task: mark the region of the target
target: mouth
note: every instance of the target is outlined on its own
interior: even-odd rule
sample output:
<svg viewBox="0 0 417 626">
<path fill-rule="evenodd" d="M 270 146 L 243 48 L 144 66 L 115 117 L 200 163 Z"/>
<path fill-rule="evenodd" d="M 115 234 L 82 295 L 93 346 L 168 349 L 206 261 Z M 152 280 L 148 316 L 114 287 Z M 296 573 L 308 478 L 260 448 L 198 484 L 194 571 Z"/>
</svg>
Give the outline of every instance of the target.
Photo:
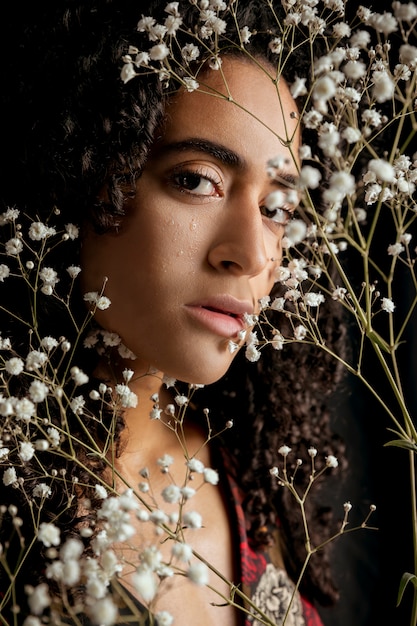
<svg viewBox="0 0 417 626">
<path fill-rule="evenodd" d="M 210 306 L 203 306 L 201 307 L 205 309 L 208 311 L 212 311 L 213 313 L 217 313 L 238 319 L 242 319 L 243 321 L 243 315 L 245 314 L 241 314 Z"/>
<path fill-rule="evenodd" d="M 185 307 L 195 321 L 198 321 L 199 325 L 212 332 L 222 337 L 231 338 L 235 337 L 246 327 L 245 316 L 253 314 L 253 306 L 250 301 L 243 301 L 227 295 L 223 295 L 190 304 Z"/>
</svg>

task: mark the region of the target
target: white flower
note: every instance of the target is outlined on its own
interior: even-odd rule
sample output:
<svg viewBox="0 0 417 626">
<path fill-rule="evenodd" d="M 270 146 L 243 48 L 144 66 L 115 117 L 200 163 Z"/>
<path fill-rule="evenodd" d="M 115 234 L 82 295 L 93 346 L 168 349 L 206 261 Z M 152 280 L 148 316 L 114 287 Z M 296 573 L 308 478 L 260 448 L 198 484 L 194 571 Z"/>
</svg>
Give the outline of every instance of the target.
<svg viewBox="0 0 417 626">
<path fill-rule="evenodd" d="M 68 267 L 66 271 L 72 279 L 75 279 L 81 271 L 81 267 L 72 265 Z"/>
<path fill-rule="evenodd" d="M 400 237 L 400 241 L 405 245 L 409 245 L 410 242 L 412 238 L 412 235 L 409 233 L 403 233 Z"/>
<path fill-rule="evenodd" d="M 26 617 L 23 623 L 23 626 L 42 626 L 42 623 L 40 619 L 39 618 L 32 615 L 28 615 L 30 616 Z"/>
<path fill-rule="evenodd" d="M 152 26 L 149 29 L 148 33 L 148 37 L 150 41 L 160 41 L 165 37 L 166 33 L 166 29 L 165 25 L 156 23 Z"/>
<path fill-rule="evenodd" d="M 393 313 L 395 309 L 395 305 L 392 300 L 392 299 L 384 297 L 381 300 L 382 304 L 381 305 L 381 309 L 388 313 Z"/>
<path fill-rule="evenodd" d="M 160 611 L 155 614 L 156 622 L 157 622 L 157 626 L 170 626 L 174 623 L 174 618 L 166 611 Z"/>
<path fill-rule="evenodd" d="M 107 492 L 103 485 L 97 484 L 95 486 L 95 493 L 96 497 L 105 500 L 108 496 Z"/>
<path fill-rule="evenodd" d="M 100 296 L 97 300 L 96 303 L 96 307 L 100 310 L 104 310 L 108 309 L 111 303 L 110 299 L 108 297 L 104 296 Z"/>
<path fill-rule="evenodd" d="M 321 172 L 316 168 L 309 165 L 306 165 L 301 168 L 299 180 L 300 187 L 303 188 L 305 187 L 311 189 L 315 189 L 319 187 L 320 181 L 322 177 Z"/>
<path fill-rule="evenodd" d="M 300 146 L 299 151 L 299 156 L 301 160 L 311 159 L 312 157 L 312 151 L 310 146 L 306 144 L 304 144 Z"/>
<path fill-rule="evenodd" d="M 219 475 L 217 471 L 213 469 L 209 468 L 205 468 L 203 473 L 204 479 L 205 482 L 213 485 L 217 485 L 219 481 Z"/>
<path fill-rule="evenodd" d="M 362 136 L 361 131 L 357 128 L 349 126 L 344 129 L 341 134 L 341 137 L 347 141 L 347 143 L 351 144 L 359 142 Z"/>
<path fill-rule="evenodd" d="M 0 447 L 0 460 L 3 460 L 7 458 L 10 452 L 10 449 L 5 447 Z"/>
<path fill-rule="evenodd" d="M 307 93 L 306 82 L 306 77 L 302 78 L 296 77 L 296 78 L 290 87 L 290 91 L 293 98 L 295 99 Z"/>
<path fill-rule="evenodd" d="M 49 437 L 51 445 L 55 446 L 53 447 L 58 447 L 58 446 L 60 442 L 60 435 L 57 429 L 53 427 L 50 427 L 47 429 L 47 433 Z"/>
<path fill-rule="evenodd" d="M 327 75 L 319 78 L 313 87 L 312 95 L 314 100 L 318 100 L 327 102 L 331 98 L 336 94 L 336 86 L 335 81 L 331 77 Z"/>
<path fill-rule="evenodd" d="M 281 297 L 276 297 L 271 304 L 271 309 L 274 310 L 282 312 L 284 310 L 285 302 L 285 298 Z"/>
<path fill-rule="evenodd" d="M 190 511 L 183 514 L 183 522 L 184 526 L 190 528 L 194 529 L 198 529 L 202 527 L 202 518 L 200 514 L 196 511 Z"/>
<path fill-rule="evenodd" d="M 175 34 L 181 25 L 182 23 L 182 18 L 178 15 L 170 15 L 165 19 L 164 26 L 165 26 L 167 35 L 171 36 L 175 35 Z M 171 3 L 174 4 L 176 3 Z"/>
<path fill-rule="evenodd" d="M 366 190 L 365 196 L 365 200 L 368 205 L 373 204 L 377 201 L 382 190 L 382 188 L 379 184 L 375 183 L 370 185 L 369 185 Z"/>
<path fill-rule="evenodd" d="M 68 235 L 69 239 L 74 240 L 79 237 L 79 228 L 75 225 L 71 223 L 69 223 L 65 225 L 66 234 Z"/>
<path fill-rule="evenodd" d="M 322 303 L 323 303 L 325 299 L 322 293 L 308 292 L 310 293 L 305 294 L 305 298 L 304 299 L 307 306 L 313 307 L 317 307 Z"/>
<path fill-rule="evenodd" d="M 196 492 L 194 488 L 187 486 L 185 486 L 181 488 L 181 492 L 184 499 L 184 500 L 188 500 L 192 498 L 195 494 Z"/>
<path fill-rule="evenodd" d="M 9 240 L 8 240 L 5 245 L 5 251 L 7 255 L 12 256 L 16 256 L 22 252 L 23 248 L 23 244 L 20 238 L 13 238 Z"/>
<path fill-rule="evenodd" d="M 311 447 L 308 449 L 308 453 L 311 458 L 312 458 L 316 457 L 317 453 L 317 449 L 313 447 Z"/>
<path fill-rule="evenodd" d="M 163 489 L 161 493 L 163 500 L 168 503 L 178 503 L 181 498 L 181 489 L 177 485 L 171 484 Z"/>
<path fill-rule="evenodd" d="M 163 456 L 157 459 L 157 463 L 160 467 L 165 468 L 167 468 L 174 463 L 174 459 L 171 455 L 165 454 Z"/>
<path fill-rule="evenodd" d="M 53 268 L 49 267 L 43 267 L 39 274 L 40 279 L 43 281 L 44 285 L 48 285 L 52 287 L 52 288 L 56 285 L 59 280 L 57 273 Z"/>
<path fill-rule="evenodd" d="M 138 397 L 134 392 L 130 390 L 128 386 L 123 384 L 119 384 L 115 386 L 115 390 L 121 402 L 122 408 L 136 408 L 138 401 Z"/>
<path fill-rule="evenodd" d="M 220 18 L 216 17 L 209 19 L 208 24 L 215 34 L 220 35 L 224 33 L 226 29 L 226 22 Z"/>
<path fill-rule="evenodd" d="M 204 470 L 204 464 L 199 460 L 195 458 L 191 458 L 186 464 L 190 471 L 202 474 Z"/>
<path fill-rule="evenodd" d="M 35 241 L 39 241 L 48 237 L 49 236 L 56 234 L 56 230 L 52 227 L 48 227 L 41 222 L 33 222 L 30 227 L 28 233 L 30 238 Z"/>
<path fill-rule="evenodd" d="M 185 406 L 188 404 L 188 400 L 187 396 L 183 395 L 178 395 L 176 396 L 175 397 L 175 401 L 178 406 Z"/>
<path fill-rule="evenodd" d="M 11 468 L 6 469 L 3 474 L 3 483 L 5 486 L 9 486 L 15 484 L 17 481 L 17 476 L 16 471 L 14 467 L 9 467 Z"/>
<path fill-rule="evenodd" d="M 292 246 L 301 243 L 304 239 L 306 235 L 307 231 L 307 227 L 304 221 L 300 219 L 293 219 L 285 226 L 285 234 L 288 241 L 287 248 L 289 244 Z"/>
<path fill-rule="evenodd" d="M 161 61 L 165 59 L 169 54 L 169 49 L 166 45 L 165 43 L 160 43 L 150 48 L 149 53 L 151 60 L 156 61 Z"/>
<path fill-rule="evenodd" d="M 312 109 L 304 114 L 303 118 L 304 126 L 310 129 L 314 129 L 318 128 L 321 123 L 323 119 L 323 115 L 319 111 Z"/>
<path fill-rule="evenodd" d="M 44 439 L 37 439 L 35 442 L 35 449 L 38 451 L 44 451 L 48 450 L 50 445 L 48 441 Z"/>
<path fill-rule="evenodd" d="M 274 54 L 278 54 L 281 52 L 282 48 L 282 42 L 281 38 L 277 37 L 276 37 L 270 41 L 268 45 L 268 47 L 271 51 Z"/>
<path fill-rule="evenodd" d="M 282 350 L 284 346 L 284 338 L 282 334 L 280 332 L 276 331 L 273 335 L 271 340 L 271 344 L 274 349 L 277 350 Z"/>
<path fill-rule="evenodd" d="M 58 344 L 57 340 L 52 337 L 48 336 L 45 336 L 40 342 L 42 347 L 49 352 L 51 350 L 58 346 Z"/>
<path fill-rule="evenodd" d="M 145 602 L 151 602 L 155 596 L 157 592 L 158 588 L 158 582 L 156 576 L 151 569 L 145 567 L 139 568 L 133 576 L 133 584 L 136 590 L 141 596 Z"/>
<path fill-rule="evenodd" d="M 239 348 L 239 344 L 236 343 L 231 340 L 229 340 L 228 343 L 228 350 L 230 354 L 234 354 Z"/>
<path fill-rule="evenodd" d="M 307 332 L 305 327 L 301 325 L 298 325 L 294 330 L 294 336 L 296 340 L 301 341 L 306 337 Z"/>
<path fill-rule="evenodd" d="M 340 22 L 333 25 L 333 35 L 337 38 L 350 37 L 351 33 L 351 29 L 350 29 L 349 25 L 344 22 Z"/>
<path fill-rule="evenodd" d="M 89 607 L 89 615 L 93 623 L 97 626 L 112 626 L 116 623 L 118 616 L 118 611 L 117 607 L 114 602 L 110 596 L 108 596 L 99 599 Z"/>
<path fill-rule="evenodd" d="M 137 75 L 134 68 L 132 63 L 130 62 L 124 64 L 121 70 L 120 75 L 121 80 L 126 84 L 128 82 L 132 79 Z"/>
<path fill-rule="evenodd" d="M 417 5 L 413 2 L 402 3 L 396 0 L 392 3 L 392 7 L 394 11 L 394 15 L 398 20 L 411 22 L 413 20 L 417 18 Z"/>
<path fill-rule="evenodd" d="M 37 370 L 44 366 L 47 361 L 47 355 L 43 352 L 37 350 L 33 350 L 26 356 L 26 367 L 28 371 L 32 371 Z"/>
<path fill-rule="evenodd" d="M 0 282 L 4 282 L 5 279 L 9 277 L 10 273 L 10 270 L 8 266 L 4 264 L 0 264 Z"/>
<path fill-rule="evenodd" d="M 345 197 L 354 193 L 355 191 L 355 179 L 351 173 L 344 171 L 339 171 L 332 174 L 329 181 L 329 188 L 323 194 L 323 198 L 330 203 L 337 203 L 342 201 Z"/>
<path fill-rule="evenodd" d="M 388 12 L 384 12 L 383 14 L 376 13 L 372 13 L 369 17 L 369 24 L 378 32 L 382 33 L 387 36 L 387 35 L 398 30 L 398 26 L 397 22 L 395 18 L 392 14 Z"/>
<path fill-rule="evenodd" d="M 246 347 L 245 354 L 246 358 L 251 362 L 254 362 L 258 361 L 261 355 L 261 352 L 257 349 L 255 345 L 251 344 L 250 344 Z"/>
<path fill-rule="evenodd" d="M 5 362 L 5 369 L 8 374 L 17 376 L 22 373 L 22 372 L 24 368 L 24 364 L 23 360 L 18 357 L 12 357 L 12 358 Z"/>
<path fill-rule="evenodd" d="M 376 71 L 372 73 L 372 78 L 374 82 L 374 85 L 372 90 L 372 94 L 377 102 L 381 103 L 386 101 L 392 98 L 394 94 L 395 86 L 393 81 L 386 71 Z"/>
<path fill-rule="evenodd" d="M 330 455 L 326 457 L 326 466 L 332 468 L 336 468 L 338 465 L 338 461 L 336 457 L 332 455 Z"/>
<path fill-rule="evenodd" d="M 46 384 L 37 380 L 33 380 L 29 387 L 29 395 L 31 400 L 35 403 L 39 403 L 44 401 L 48 394 L 49 390 Z"/>
<path fill-rule="evenodd" d="M 336 156 L 340 153 L 338 148 L 340 141 L 340 134 L 336 127 L 334 123 L 325 122 L 320 129 L 318 144 L 322 150 L 325 155 L 331 157 Z"/>
<path fill-rule="evenodd" d="M 388 162 L 383 159 L 371 159 L 368 164 L 368 168 L 375 176 L 379 180 L 385 182 L 393 182 L 395 179 L 395 171 L 393 166 Z"/>
<path fill-rule="evenodd" d="M 52 494 L 50 487 L 45 483 L 38 483 L 33 490 L 33 497 L 37 497 L 42 498 L 48 497 Z"/>
<path fill-rule="evenodd" d="M 187 562 L 191 559 L 193 552 L 191 546 L 187 544 L 180 542 L 175 542 L 172 547 L 172 555 L 176 558 L 183 562 Z"/>
<path fill-rule="evenodd" d="M 209 571 L 207 567 L 203 562 L 197 562 L 189 566 L 187 573 L 188 578 L 193 582 L 198 585 L 207 585 L 209 581 Z"/>
<path fill-rule="evenodd" d="M 248 26 L 244 26 L 244 27 L 240 29 L 240 34 L 241 40 L 243 44 L 249 43 L 252 34 Z"/>
<path fill-rule="evenodd" d="M 348 501 L 344 503 L 343 507 L 345 512 L 348 513 L 352 508 L 352 504 Z"/>
<path fill-rule="evenodd" d="M 28 602 L 31 612 L 36 615 L 41 615 L 45 609 L 50 605 L 51 601 L 48 590 L 48 586 L 46 583 L 42 583 L 33 589 L 32 589 L 28 599 Z"/>
<path fill-rule="evenodd" d="M 340 300 L 338 301 L 344 300 L 345 297 L 347 293 L 347 291 L 345 288 L 341 287 L 338 287 L 334 289 L 331 296 L 333 300 Z"/>
<path fill-rule="evenodd" d="M 282 456 L 286 457 L 291 452 L 291 448 L 285 445 L 282 445 L 278 450 L 278 451 Z"/>
<path fill-rule="evenodd" d="M 38 540 L 42 542 L 45 547 L 58 546 L 60 542 L 60 529 L 52 523 L 41 522 L 38 532 Z"/>
<path fill-rule="evenodd" d="M 393 244 L 389 245 L 387 251 L 388 251 L 388 255 L 393 256 L 397 256 L 406 249 L 404 247 L 400 242 Z"/>
<path fill-rule="evenodd" d="M 356 81 L 366 75 L 367 68 L 365 64 L 361 61 L 355 60 L 349 60 L 343 67 L 343 72 L 347 78 L 353 81 Z"/>
<path fill-rule="evenodd" d="M 89 381 L 89 377 L 77 367 L 73 366 L 70 371 L 72 380 L 73 380 L 76 386 L 80 386 L 85 384 Z"/>
<path fill-rule="evenodd" d="M 150 16 L 143 16 L 142 14 L 142 18 L 139 21 L 137 25 L 137 30 L 140 32 L 149 31 L 149 30 L 155 23 L 155 18 L 154 18 Z"/>
<path fill-rule="evenodd" d="M 352 35 L 350 39 L 350 44 L 355 47 L 360 48 L 366 49 L 369 43 L 371 38 L 369 32 L 364 30 L 356 30 Z"/>
<path fill-rule="evenodd" d="M 85 401 L 84 396 L 80 395 L 73 398 L 70 403 L 70 407 L 73 412 L 78 415 L 82 415 L 84 406 L 85 406 Z"/>
<path fill-rule="evenodd" d="M 181 49 L 181 53 L 182 57 L 186 63 L 190 63 L 194 61 L 199 57 L 200 53 L 200 51 L 198 47 L 192 43 L 188 43 Z"/>
<path fill-rule="evenodd" d="M 19 456 L 23 462 L 27 462 L 31 460 L 35 452 L 35 450 L 33 444 L 29 442 L 22 442 L 21 441 L 20 446 Z"/>
<path fill-rule="evenodd" d="M 98 292 L 88 292 L 84 294 L 84 300 L 94 305 L 101 310 L 106 310 L 111 305 L 110 299 L 104 296 L 100 296 Z"/>
</svg>

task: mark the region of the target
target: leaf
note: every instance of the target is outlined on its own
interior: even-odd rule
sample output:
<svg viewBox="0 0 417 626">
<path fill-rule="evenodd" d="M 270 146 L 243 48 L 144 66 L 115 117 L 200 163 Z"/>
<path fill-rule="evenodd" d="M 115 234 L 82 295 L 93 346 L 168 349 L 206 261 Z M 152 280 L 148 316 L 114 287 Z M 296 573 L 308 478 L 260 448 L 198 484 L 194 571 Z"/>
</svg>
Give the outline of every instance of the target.
<svg viewBox="0 0 417 626">
<path fill-rule="evenodd" d="M 403 448 L 414 452 L 417 453 L 417 445 L 412 442 L 401 439 L 399 440 L 395 440 L 388 442 L 384 444 L 384 447 L 389 446 L 391 446 Z"/>
<path fill-rule="evenodd" d="M 405 572 L 402 577 L 400 583 L 398 595 L 397 600 L 397 607 L 400 605 L 406 586 L 411 582 L 417 590 L 417 576 L 408 572 Z"/>
</svg>

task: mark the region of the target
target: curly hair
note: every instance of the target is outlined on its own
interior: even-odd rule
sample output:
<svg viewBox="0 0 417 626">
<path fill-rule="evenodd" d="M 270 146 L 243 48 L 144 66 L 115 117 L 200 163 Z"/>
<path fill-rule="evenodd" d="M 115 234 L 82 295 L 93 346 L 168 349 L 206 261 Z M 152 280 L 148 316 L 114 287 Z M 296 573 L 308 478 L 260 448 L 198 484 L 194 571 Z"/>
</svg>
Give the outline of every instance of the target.
<svg viewBox="0 0 417 626">
<path fill-rule="evenodd" d="M 134 27 L 140 17 L 137 3 L 127 0 L 59 0 L 42 8 L 32 2 L 14 3 L 9 7 L 9 19 L 3 22 L 0 44 L 4 61 L 2 65 L 1 138 L 3 153 L 1 200 L 3 208 L 16 207 L 21 211 L 20 223 L 45 220 L 53 213 L 57 231 L 62 231 L 68 221 L 80 227 L 91 220 L 99 232 L 114 228 L 123 217 L 124 207 L 144 166 L 156 130 L 162 121 L 167 97 L 158 76 L 151 73 L 124 84 L 120 79 L 121 60 L 129 45 L 141 39 Z M 302 520 L 288 493 L 270 476 L 269 469 L 279 463 L 278 446 L 285 444 L 296 446 L 300 456 L 312 445 L 324 453 L 343 457 L 343 445 L 331 432 L 326 401 L 340 374 L 330 359 L 306 346 L 293 345 L 280 352 L 268 349 L 256 365 L 238 355 L 226 377 L 200 394 L 198 403 L 210 406 L 216 425 L 232 419 L 236 426 L 222 436 L 222 445 L 228 454 L 245 497 L 244 505 L 250 524 L 250 535 L 255 543 L 264 544 L 270 540 L 263 530 L 267 521 L 279 517 L 285 559 L 289 574 L 296 580 L 306 556 Z M 69 536 L 79 521 L 79 501 L 93 494 L 89 470 L 104 472 L 104 464 L 88 456 L 82 444 L 76 452 L 83 464 L 40 453 L 44 467 L 78 479 L 79 488 L 72 487 L 74 498 L 71 503 L 56 482 L 51 487 L 51 495 L 42 511 L 41 522 L 59 516 L 62 534 Z M 0 319 L 3 336 L 9 337 L 16 351 L 27 355 L 31 340 L 23 321 L 33 314 L 30 291 L 11 276 L 7 286 L 0 283 L 0 298 L 9 300 L 6 313 L 0 305 Z M 37 320 L 39 335 L 61 336 L 64 327 L 67 340 L 72 344 L 86 311 L 80 294 L 72 293 L 71 320 L 63 304 L 40 294 Z M 237 4 L 238 22 L 258 31 L 247 48 L 251 54 L 268 59 L 271 28 L 268 11 L 261 0 L 246 0 Z M 311 558 L 301 589 L 306 596 L 325 605 L 336 600 L 337 594 L 331 574 L 326 549 Z M 19 564 L 20 593 L 28 580 L 40 580 L 46 563 L 41 547 L 35 544 L 28 559 Z M 333 522 L 329 509 L 312 500 L 310 513 L 314 523 L 313 540 L 316 544 L 330 535 Z M 78 240 L 50 251 L 50 263 L 63 277 L 69 260 L 76 265 L 80 252 Z M 0 483 L 0 503 L 17 507 L 20 517 L 29 516 L 30 502 L 19 489 L 9 489 Z M 90 389 L 96 382 L 93 375 L 99 356 L 83 349 L 81 340 L 72 357 L 90 377 Z M 343 340 L 343 325 L 330 308 L 322 321 L 328 344 Z M 291 81 L 296 71 L 307 74 L 309 58 L 299 49 L 296 63 L 288 63 L 283 70 L 286 80 Z M 192 28 L 196 7 L 185 0 L 179 3 L 184 23 Z M 9 538 L 14 521 L 4 507 L 0 536 L 2 543 Z M 101 424 L 85 415 L 85 426 L 96 440 L 102 439 Z M 25 464 L 24 484 L 35 486 L 38 474 L 35 464 Z M 140 10 L 158 17 L 164 11 L 160 2 L 151 2 Z M 84 436 L 78 420 L 68 417 L 75 440 Z M 59 424 L 61 418 L 57 404 L 50 401 L 50 422 Z M 24 383 L 16 376 L 14 395 L 24 394 Z M 235 24 L 230 22 L 224 38 L 236 39 Z M 121 414 L 116 425 L 116 443 L 124 426 Z M 62 279 L 58 288 L 67 294 L 70 278 Z M 300 479 L 309 475 L 307 464 L 298 470 Z M 8 574 L 0 568 L 0 590 Z M 68 363 L 56 358 L 55 367 L 66 367 Z M 16 554 L 21 539 L 15 532 Z M 235 48 L 227 54 L 240 54 Z"/>
</svg>

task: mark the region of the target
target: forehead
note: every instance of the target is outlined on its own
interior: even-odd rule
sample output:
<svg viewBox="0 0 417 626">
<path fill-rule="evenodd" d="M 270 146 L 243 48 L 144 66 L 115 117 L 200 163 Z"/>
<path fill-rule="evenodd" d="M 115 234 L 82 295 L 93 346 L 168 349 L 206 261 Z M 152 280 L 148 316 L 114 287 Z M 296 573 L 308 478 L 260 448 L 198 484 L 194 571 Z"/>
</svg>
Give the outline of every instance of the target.
<svg viewBox="0 0 417 626">
<path fill-rule="evenodd" d="M 182 90 L 173 97 L 167 107 L 162 139 L 163 143 L 178 142 L 187 137 L 200 136 L 204 139 L 215 140 L 220 144 L 229 147 L 247 161 L 261 161 L 264 165 L 267 160 L 279 155 L 290 157 L 292 170 L 294 159 L 291 154 L 297 155 L 299 144 L 299 131 L 297 122 L 296 105 L 283 78 L 275 84 L 271 71 L 250 62 L 228 57 L 223 63 L 221 71 L 207 70 L 200 78 L 200 90 L 189 93 Z"/>
</svg>

